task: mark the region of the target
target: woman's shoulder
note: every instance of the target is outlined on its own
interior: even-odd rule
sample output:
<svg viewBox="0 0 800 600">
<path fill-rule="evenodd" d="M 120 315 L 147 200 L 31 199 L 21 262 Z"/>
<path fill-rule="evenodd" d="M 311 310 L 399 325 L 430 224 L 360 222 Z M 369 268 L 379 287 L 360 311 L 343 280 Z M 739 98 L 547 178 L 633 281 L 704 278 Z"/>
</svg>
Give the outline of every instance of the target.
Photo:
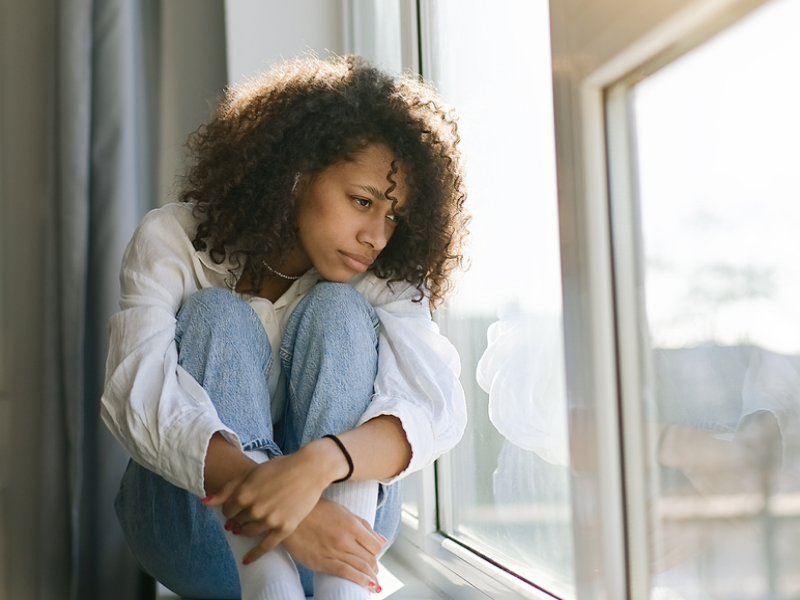
<svg viewBox="0 0 800 600">
<path fill-rule="evenodd" d="M 198 220 L 193 213 L 193 204 L 175 203 L 148 211 L 138 226 L 127 249 L 125 264 L 129 264 L 133 260 L 162 260 L 171 255 L 183 257 L 182 260 L 187 260 L 194 252 L 192 241 L 196 232 Z"/>
<path fill-rule="evenodd" d="M 374 273 L 367 272 L 353 278 L 349 283 L 375 307 L 402 306 L 407 310 L 413 310 L 413 312 L 419 312 L 429 313 L 428 295 L 424 293 L 422 299 L 420 290 L 413 284 L 402 281 L 389 283 L 386 279 L 377 277 Z"/>
<path fill-rule="evenodd" d="M 194 205 L 189 203 L 172 203 L 149 211 L 142 220 L 139 226 L 140 232 L 157 234 L 174 233 L 181 233 L 187 237 L 193 238 L 196 232 L 199 221 L 194 212 Z"/>
</svg>

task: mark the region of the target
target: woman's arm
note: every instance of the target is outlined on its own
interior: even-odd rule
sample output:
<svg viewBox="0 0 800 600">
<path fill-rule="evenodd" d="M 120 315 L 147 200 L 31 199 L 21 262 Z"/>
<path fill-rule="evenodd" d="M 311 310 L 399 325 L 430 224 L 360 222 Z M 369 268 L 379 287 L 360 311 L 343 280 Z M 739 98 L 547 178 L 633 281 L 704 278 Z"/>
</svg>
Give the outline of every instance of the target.
<svg viewBox="0 0 800 600">
<path fill-rule="evenodd" d="M 384 281 L 355 280 L 353 284 L 374 306 L 381 321 L 378 372 L 373 400 L 357 427 L 339 436 L 352 458 L 354 465 L 353 478 L 357 480 L 377 479 L 386 482 L 429 464 L 459 441 L 466 421 L 463 393 L 458 378 L 460 367 L 458 356 L 450 342 L 440 335 L 425 302 L 412 302 L 417 290 L 409 287 L 397 293 L 387 288 Z M 267 534 L 246 557 L 252 561 L 277 545 L 295 531 L 300 530 L 316 506 L 322 492 L 333 482 L 347 474 L 348 466 L 343 454 L 333 440 L 323 439 L 312 442 L 292 455 L 270 461 L 226 482 L 224 470 L 219 481 L 214 473 L 208 473 L 208 491 L 215 496 L 205 502 L 211 506 L 221 506 L 232 527 L 247 535 Z M 207 463 L 213 470 L 214 458 Z"/>
<path fill-rule="evenodd" d="M 181 304 L 200 287 L 195 271 L 195 253 L 189 236 L 193 221 L 190 205 L 172 205 L 149 212 L 137 229 L 125 252 L 120 275 L 121 290 L 120 311 L 111 318 L 109 351 L 106 367 L 106 382 L 101 404 L 101 414 L 105 423 L 120 443 L 136 461 L 176 485 L 202 497 L 203 493 L 203 467 L 208 441 L 215 432 L 221 431 L 233 441 L 238 441 L 236 435 L 219 420 L 215 409 L 205 390 L 179 366 L 175 337 L 176 315 Z"/>
<path fill-rule="evenodd" d="M 403 477 L 430 464 L 437 458 L 454 447 L 461 438 L 466 425 L 466 409 L 464 395 L 459 379 L 460 371 L 460 359 L 452 343 L 440 333 L 437 325 L 432 320 L 426 297 L 417 302 L 418 291 L 414 286 L 397 283 L 388 288 L 385 280 L 378 279 L 369 273 L 350 282 L 373 306 L 380 321 L 378 368 L 372 401 L 358 423 L 365 423 L 382 415 L 392 415 L 401 423 L 411 450 L 411 457 L 406 467 L 397 477 Z M 390 483 L 396 478 L 387 478 L 382 483 Z"/>
<path fill-rule="evenodd" d="M 399 419 L 388 415 L 382 415 L 338 436 L 353 460 L 354 468 L 351 479 L 359 481 L 389 479 L 397 475 L 407 467 L 411 457 L 411 449 Z M 212 495 L 219 492 L 234 479 L 255 464 L 219 434 L 215 434 L 209 443 L 204 470 L 206 493 Z M 310 443 L 299 451 L 303 458 L 304 466 L 309 466 L 310 477 L 321 478 L 321 484 L 323 490 L 334 481 L 345 476 L 349 467 L 343 453 L 333 440 L 325 438 Z"/>
<path fill-rule="evenodd" d="M 216 434 L 209 445 L 205 468 L 207 497 L 203 502 L 209 506 L 222 506 L 231 528 L 249 536 L 267 534 L 245 557 L 249 560 L 254 560 L 272 549 L 293 533 L 316 507 L 324 490 L 335 481 L 348 475 L 349 466 L 343 453 L 334 441 L 326 438 L 313 441 L 291 455 L 273 459 L 260 465 L 254 463 L 220 436 Z M 404 470 L 411 458 L 411 450 L 400 422 L 395 416 L 380 416 L 338 436 L 350 455 L 354 466 L 352 480 L 372 480 L 392 478 Z"/>
</svg>

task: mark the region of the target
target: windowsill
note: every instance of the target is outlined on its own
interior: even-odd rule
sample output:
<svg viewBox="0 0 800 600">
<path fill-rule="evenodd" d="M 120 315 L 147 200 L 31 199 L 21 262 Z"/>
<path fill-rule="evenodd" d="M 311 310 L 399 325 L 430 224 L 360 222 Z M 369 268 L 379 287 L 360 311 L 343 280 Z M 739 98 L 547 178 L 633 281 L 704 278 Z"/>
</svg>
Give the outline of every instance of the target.
<svg viewBox="0 0 800 600">
<path fill-rule="evenodd" d="M 446 596 L 441 595 L 433 590 L 399 563 L 389 552 L 380 561 L 379 581 L 382 587 L 382 593 L 370 596 L 374 600 L 446 600 Z M 156 600 L 177 600 L 181 598 L 160 584 L 158 584 Z"/>
<path fill-rule="evenodd" d="M 383 591 L 370 597 L 375 600 L 447 600 L 455 597 L 461 600 L 557 600 L 557 597 L 527 584 L 511 574 L 489 563 L 437 533 L 420 536 L 418 519 L 404 512 L 400 535 L 380 561 L 379 581 Z M 181 598 L 158 583 L 156 600 L 177 600 Z"/>
</svg>

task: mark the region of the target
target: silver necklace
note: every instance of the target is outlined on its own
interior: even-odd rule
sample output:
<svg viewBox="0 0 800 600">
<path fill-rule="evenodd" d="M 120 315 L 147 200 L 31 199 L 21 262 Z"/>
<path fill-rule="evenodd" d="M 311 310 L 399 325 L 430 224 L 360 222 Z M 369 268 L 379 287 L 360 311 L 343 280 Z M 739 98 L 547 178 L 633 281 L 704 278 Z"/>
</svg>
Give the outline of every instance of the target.
<svg viewBox="0 0 800 600">
<path fill-rule="evenodd" d="M 263 265 L 272 273 L 284 279 L 292 281 L 299 279 L 302 276 L 290 276 L 282 273 L 276 270 L 264 261 L 262 261 Z"/>
</svg>

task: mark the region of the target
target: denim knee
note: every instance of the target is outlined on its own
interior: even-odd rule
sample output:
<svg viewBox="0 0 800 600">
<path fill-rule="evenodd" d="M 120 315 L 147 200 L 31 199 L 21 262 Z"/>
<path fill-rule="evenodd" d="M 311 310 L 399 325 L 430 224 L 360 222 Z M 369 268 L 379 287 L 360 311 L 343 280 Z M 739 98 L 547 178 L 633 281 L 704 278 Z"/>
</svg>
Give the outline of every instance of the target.
<svg viewBox="0 0 800 600">
<path fill-rule="evenodd" d="M 199 290 L 187 299 L 177 314 L 178 323 L 176 329 L 176 340 L 180 345 L 180 340 L 187 326 L 191 323 L 201 321 L 211 328 L 219 328 L 229 322 L 234 321 L 244 323 L 259 324 L 257 316 L 247 303 L 236 297 L 228 290 L 224 288 L 208 288 Z"/>
<path fill-rule="evenodd" d="M 314 311 L 312 316 L 317 320 L 323 320 L 333 317 L 340 319 L 349 315 L 357 319 L 363 317 L 369 320 L 377 331 L 379 320 L 374 309 L 366 299 L 353 287 L 347 283 L 320 282 L 308 293 L 308 303 L 317 306 L 324 306 L 329 308 L 324 311 Z"/>
<path fill-rule="evenodd" d="M 271 355 L 271 347 L 265 331 L 256 313 L 246 302 L 235 296 L 228 290 L 223 288 L 206 288 L 195 292 L 184 304 L 178 312 L 175 339 L 180 351 L 183 338 L 189 330 L 194 334 L 192 339 L 210 338 L 239 347 L 252 348 L 262 359 L 265 354 Z M 195 350 L 208 351 L 207 347 Z M 272 356 L 266 356 L 266 361 L 270 360 Z"/>
<path fill-rule="evenodd" d="M 358 291 L 346 283 L 319 282 L 297 306 L 289 319 L 282 343 L 280 351 L 287 375 L 291 378 L 291 367 L 292 359 L 298 349 L 302 349 L 305 354 L 310 349 L 309 344 L 318 352 L 325 352 L 325 346 L 330 350 L 334 350 L 343 344 L 347 345 L 346 338 L 359 345 L 367 343 L 377 351 L 379 320 L 374 309 Z"/>
<path fill-rule="evenodd" d="M 291 452 L 311 441 L 327 434 L 337 434 L 353 428 L 370 403 L 377 369 L 378 319 L 374 309 L 356 290 L 347 284 L 323 282 L 318 284 L 297 306 L 290 317 L 282 342 L 280 353 L 287 379 L 288 400 L 285 420 L 284 451 Z"/>
<path fill-rule="evenodd" d="M 317 284 L 299 304 L 292 315 L 292 320 L 301 317 L 305 323 L 305 327 L 320 331 L 325 329 L 328 322 L 332 321 L 336 323 L 358 323 L 361 319 L 371 324 L 377 335 L 379 320 L 374 308 L 354 287 L 345 283 L 335 283 L 328 281 L 324 281 Z"/>
<path fill-rule="evenodd" d="M 209 288 L 197 292 L 188 299 L 178 314 L 175 339 L 178 346 L 178 364 L 205 389 L 222 422 L 237 433 L 245 449 L 263 448 L 275 455 L 280 455 L 280 450 L 274 440 L 268 377 L 272 360 L 272 350 L 266 333 L 256 313 L 249 304 L 222 288 Z"/>
</svg>

